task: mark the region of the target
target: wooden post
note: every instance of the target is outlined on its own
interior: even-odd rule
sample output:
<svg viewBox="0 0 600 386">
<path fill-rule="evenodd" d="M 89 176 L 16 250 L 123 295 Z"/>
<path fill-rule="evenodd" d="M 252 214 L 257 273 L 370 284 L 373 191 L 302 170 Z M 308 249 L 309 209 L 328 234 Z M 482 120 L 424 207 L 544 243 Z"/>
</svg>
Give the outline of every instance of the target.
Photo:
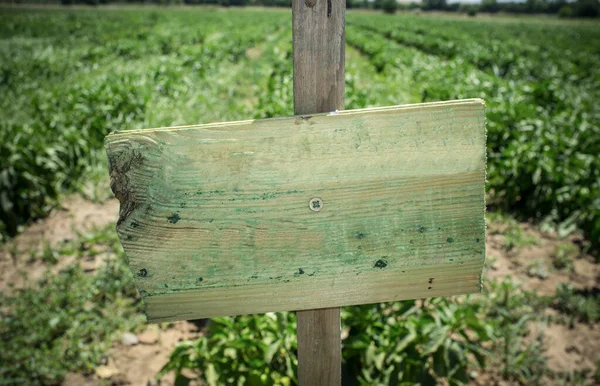
<svg viewBox="0 0 600 386">
<path fill-rule="evenodd" d="M 294 95 L 294 111 L 296 115 L 302 115 L 340 110 L 344 108 L 345 40 L 345 0 L 292 0 L 293 27 Z M 298 376 L 299 384 L 305 386 L 333 386 L 341 384 L 341 349 L 340 326 L 340 308 L 297 311 L 298 364 Z"/>
</svg>

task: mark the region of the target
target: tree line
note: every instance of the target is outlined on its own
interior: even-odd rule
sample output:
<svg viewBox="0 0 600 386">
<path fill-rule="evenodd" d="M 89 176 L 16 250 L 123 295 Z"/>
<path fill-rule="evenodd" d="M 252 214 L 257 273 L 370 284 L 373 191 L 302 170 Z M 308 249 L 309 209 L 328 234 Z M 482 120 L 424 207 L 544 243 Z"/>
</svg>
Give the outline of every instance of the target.
<svg viewBox="0 0 600 386">
<path fill-rule="evenodd" d="M 399 3 L 395 0 L 346 0 L 348 9 L 356 8 L 382 10 L 387 13 L 394 13 L 399 10 L 404 11 L 411 10 L 463 12 L 475 17 L 478 12 L 491 13 L 501 12 L 519 14 L 557 14 L 562 17 L 600 17 L 600 0 L 527 0 L 520 2 L 500 2 L 496 0 L 482 0 L 480 4 L 450 3 L 445 0 L 425 0 L 421 2 Z M 139 3 L 166 5 L 198 5 L 233 6 L 256 6 L 291 7 L 291 0 L 0 0 L 0 3 L 8 3 L 17 4 L 24 3 L 53 4 L 60 3 L 65 5 L 78 4 L 98 5 L 120 3 L 141 4 Z"/>
</svg>

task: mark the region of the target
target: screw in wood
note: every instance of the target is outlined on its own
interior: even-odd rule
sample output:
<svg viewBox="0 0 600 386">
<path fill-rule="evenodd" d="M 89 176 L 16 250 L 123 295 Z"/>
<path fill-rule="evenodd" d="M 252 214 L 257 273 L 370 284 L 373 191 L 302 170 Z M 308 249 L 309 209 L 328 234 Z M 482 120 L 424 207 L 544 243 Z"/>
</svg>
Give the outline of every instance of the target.
<svg viewBox="0 0 600 386">
<path fill-rule="evenodd" d="M 321 210 L 323 207 L 323 201 L 321 198 L 315 197 L 316 198 L 312 198 L 309 202 L 309 208 L 313 211 L 317 212 Z"/>
</svg>

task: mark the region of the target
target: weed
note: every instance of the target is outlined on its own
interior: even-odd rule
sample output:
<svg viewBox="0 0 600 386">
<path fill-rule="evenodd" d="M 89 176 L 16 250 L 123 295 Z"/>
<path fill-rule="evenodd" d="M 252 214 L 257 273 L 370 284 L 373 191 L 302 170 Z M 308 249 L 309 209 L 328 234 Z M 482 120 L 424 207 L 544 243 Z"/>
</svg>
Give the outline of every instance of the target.
<svg viewBox="0 0 600 386">
<path fill-rule="evenodd" d="M 600 294 L 596 290 L 588 291 L 575 290 L 571 284 L 558 284 L 557 291 L 555 299 L 552 306 L 558 310 L 569 318 L 569 322 L 572 326 L 576 320 L 586 323 L 594 323 L 600 320 Z"/>
<path fill-rule="evenodd" d="M 552 263 L 555 268 L 559 270 L 567 270 L 572 271 L 574 268 L 574 262 L 575 258 L 579 255 L 579 250 L 575 245 L 568 243 L 570 244 L 561 244 L 555 247 L 555 248 L 551 255 L 552 259 Z"/>
<path fill-rule="evenodd" d="M 93 275 L 85 273 L 78 263 L 71 265 L 58 274 L 46 273 L 39 283 L 29 288 L 16 290 L 11 296 L 0 294 L 0 377 L 6 384 L 41 385 L 60 383 L 68 371 L 89 373 L 97 366 L 111 344 L 114 332 L 121 330 L 134 330 L 141 322 L 141 304 L 136 299 L 136 292 L 131 274 L 124 262 L 122 251 L 116 259 L 108 261 L 105 266 Z M 51 262 L 60 257 L 60 252 L 45 244 L 43 256 L 52 256 L 44 260 Z M 109 248 L 116 248 L 115 244 L 105 246 Z"/>
<path fill-rule="evenodd" d="M 529 264 L 529 265 L 527 269 L 527 275 L 531 277 L 535 277 L 543 280 L 547 279 L 548 275 L 548 269 L 544 261 L 542 260 L 536 260 Z"/>
</svg>

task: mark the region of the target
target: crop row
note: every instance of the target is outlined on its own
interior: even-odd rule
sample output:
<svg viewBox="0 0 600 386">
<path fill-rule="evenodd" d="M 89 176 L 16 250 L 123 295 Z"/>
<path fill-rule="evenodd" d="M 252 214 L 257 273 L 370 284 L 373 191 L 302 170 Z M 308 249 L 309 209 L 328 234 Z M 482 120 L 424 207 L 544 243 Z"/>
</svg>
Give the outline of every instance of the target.
<svg viewBox="0 0 600 386">
<path fill-rule="evenodd" d="M 231 84 L 223 84 L 228 68 L 246 59 L 246 51 L 281 28 L 283 18 L 260 13 L 240 14 L 234 19 L 220 12 L 199 13 L 189 16 L 182 12 L 174 14 L 158 14 L 154 12 L 104 12 L 100 15 L 90 12 L 58 13 L 54 15 L 50 12 L 5 14 L 0 23 L 0 93 L 4 96 L 0 102 L 0 132 L 3 139 L 0 144 L 0 234 L 14 234 L 20 224 L 45 212 L 60 192 L 79 188 L 83 183 L 82 178 L 92 168 L 106 164 L 102 150 L 104 136 L 113 130 L 117 130 L 219 120 L 237 115 L 225 108 L 245 111 L 240 103 L 233 103 L 234 98 L 223 101 L 223 93 L 231 89 Z M 48 18 L 48 29 L 39 30 L 38 17 Z"/>
<path fill-rule="evenodd" d="M 411 45 L 402 45 L 371 29 L 350 27 L 347 33 L 348 43 L 366 55 L 377 70 L 391 76 L 398 72 L 408 74 L 411 83 L 397 86 L 411 88 L 422 96 L 420 101 L 444 100 L 471 97 L 480 97 L 486 100 L 488 139 L 488 188 L 494 204 L 521 214 L 562 224 L 563 228 L 580 226 L 596 241 L 600 236 L 600 140 L 600 117 L 594 106 L 600 83 L 594 85 L 563 81 L 559 78 L 540 80 L 503 78 L 478 67 L 459 55 L 447 59 L 422 51 Z M 539 59 L 538 65 L 543 66 L 543 59 Z"/>
</svg>

